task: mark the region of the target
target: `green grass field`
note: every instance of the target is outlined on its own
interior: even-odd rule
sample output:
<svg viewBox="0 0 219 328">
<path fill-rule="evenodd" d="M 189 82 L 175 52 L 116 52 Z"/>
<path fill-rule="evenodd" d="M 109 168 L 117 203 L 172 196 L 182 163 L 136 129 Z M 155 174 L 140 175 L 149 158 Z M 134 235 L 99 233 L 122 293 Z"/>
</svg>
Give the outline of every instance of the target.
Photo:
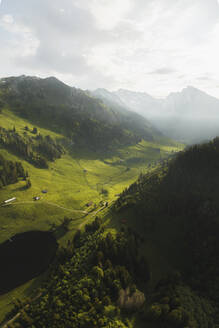
<svg viewBox="0 0 219 328">
<path fill-rule="evenodd" d="M 0 203 L 12 197 L 16 197 L 16 201 L 12 205 L 0 207 L 0 241 L 1 243 L 17 233 L 32 230 L 49 230 L 53 224 L 60 225 L 65 216 L 74 219 L 71 223 L 69 233 L 58 241 L 64 245 L 67 238 L 71 237 L 79 226 L 93 218 L 92 214 L 86 215 L 80 211 L 89 211 L 92 209 L 100 207 L 100 201 L 105 200 L 112 202 L 122 190 L 134 182 L 140 173 L 148 171 L 148 164 L 157 162 L 162 158 L 166 158 L 171 153 L 181 150 L 182 145 L 175 144 L 171 141 L 164 143 L 162 139 L 155 143 L 143 141 L 135 146 L 131 146 L 120 149 L 111 154 L 107 153 L 99 156 L 75 152 L 71 154 L 67 152 L 61 158 L 50 164 L 49 169 L 38 169 L 27 162 L 16 157 L 4 149 L 0 149 L 1 154 L 6 158 L 12 160 L 21 161 L 24 167 L 29 173 L 30 178 L 32 185 L 30 189 L 24 190 L 25 181 L 20 181 L 15 184 L 7 186 L 0 190 Z M 11 306 L 11 301 L 13 297 L 22 297 L 29 294 L 33 282 L 29 282 L 13 291 L 0 297 L 0 321 Z M 16 116 L 9 111 L 4 110 L 0 117 L 0 126 L 8 129 L 15 127 L 19 133 L 23 133 L 25 126 L 33 127 L 30 123 Z M 61 138 L 62 136 L 48 130 L 42 129 L 37 126 L 38 131 L 43 135 L 50 135 L 55 138 Z M 39 196 L 42 198 L 38 201 L 33 201 L 33 196 Z M 93 201 L 91 208 L 87 208 L 86 203 Z M 43 189 L 49 190 L 47 194 L 42 193 Z M 105 193 L 101 192 L 104 188 Z"/>
</svg>

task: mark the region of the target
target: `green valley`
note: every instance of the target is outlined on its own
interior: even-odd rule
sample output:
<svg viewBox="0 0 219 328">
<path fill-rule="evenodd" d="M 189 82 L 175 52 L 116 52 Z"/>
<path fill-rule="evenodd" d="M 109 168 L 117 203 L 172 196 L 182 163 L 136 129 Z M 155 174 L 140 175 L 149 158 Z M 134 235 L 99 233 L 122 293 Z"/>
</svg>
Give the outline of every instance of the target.
<svg viewBox="0 0 219 328">
<path fill-rule="evenodd" d="M 219 76 L 218 63 L 219 49 L 217 41 L 219 35 L 219 0 L 206 1 L 160 0 L 135 1 L 131 0 L 53 0 L 0 0 L 0 42 L 1 46 L 0 95 L 0 328 L 219 328 Z"/>
<path fill-rule="evenodd" d="M 110 199 L 115 199 L 117 194 L 121 193 L 123 189 L 132 183 L 140 173 L 146 171 L 148 163 L 154 163 L 168 156 L 168 153 L 178 150 L 177 146 L 164 144 L 154 143 L 146 141 L 142 141 L 136 145 L 124 147 L 110 154 L 97 156 L 85 151 L 72 153 L 67 152 L 53 162 L 49 163 L 49 169 L 44 169 L 36 168 L 33 165 L 9 152 L 5 149 L 1 149 L 1 154 L 6 158 L 12 160 L 20 160 L 29 175 L 32 185 L 30 189 L 23 190 L 26 181 L 21 181 L 15 184 L 10 185 L 1 190 L 0 202 L 12 197 L 17 197 L 17 206 L 13 205 L 2 208 L 2 227 L 7 226 L 1 235 L 1 241 L 14 233 L 19 225 L 22 232 L 27 226 L 38 228 L 48 227 L 53 223 L 58 223 L 61 215 L 71 215 L 71 210 L 76 210 L 87 209 L 85 205 L 91 201 L 97 206 L 101 200 Z M 1 126 L 11 129 L 17 121 L 17 117 L 7 111 L 1 113 Z M 19 124 L 15 125 L 18 132 L 23 133 L 27 122 L 20 119 Z M 43 135 L 50 135 L 57 138 L 60 136 L 38 127 L 38 131 Z M 74 215 L 76 221 L 80 219 L 81 214 L 73 211 L 72 215 Z M 48 204 L 54 203 L 67 208 L 66 211 L 60 208 Z M 33 196 L 42 196 L 39 202 L 33 201 Z M 48 189 L 48 194 L 42 194 L 42 189 Z M 14 224 L 13 217 L 16 217 L 16 225 Z M 107 195 L 102 191 L 107 190 Z M 51 223 L 51 215 L 53 219 Z"/>
<path fill-rule="evenodd" d="M 92 222 L 97 215 L 103 215 L 107 212 L 106 201 L 110 208 L 121 192 L 137 179 L 140 174 L 154 169 L 157 163 L 162 161 L 182 149 L 182 145 L 169 140 L 158 133 L 147 123 L 141 122 L 137 137 L 139 117 L 136 120 L 135 131 L 128 132 L 126 125 L 124 134 L 129 134 L 131 139 L 126 139 L 123 143 L 123 137 L 117 136 L 118 142 L 113 141 L 109 145 L 109 138 L 103 150 L 102 140 L 97 142 L 96 146 L 90 145 L 89 134 L 85 143 L 83 134 L 77 134 L 77 139 L 72 138 L 70 134 L 63 133 L 62 122 L 54 128 L 50 121 L 46 124 L 41 124 L 40 113 L 36 118 L 33 110 L 32 114 L 27 113 L 23 114 L 26 104 L 19 105 L 19 111 L 12 101 L 8 101 L 4 85 L 1 92 L 3 106 L 0 115 L 0 150 L 1 154 L 6 161 L 19 162 L 22 166 L 26 175 L 18 178 L 17 182 L 2 186 L 0 190 L 1 213 L 0 222 L 0 243 L 9 240 L 14 235 L 28 231 L 54 231 L 60 245 L 65 247 L 78 229 L 83 229 L 88 222 Z M 37 278 L 36 282 L 32 281 L 0 297 L 0 318 L 2 319 L 7 312 L 12 306 L 12 299 L 18 297 L 22 299 L 30 295 L 35 290 L 34 286 L 40 282 L 41 278 Z M 121 116 L 121 125 L 116 122 L 116 129 L 122 129 L 123 124 L 127 124 L 125 119 Z M 12 198 L 16 199 L 11 203 L 4 203 L 4 201 Z M 22 100 L 22 92 L 15 96 Z M 44 160 L 45 165 L 39 165 L 39 160 Z M 81 118 L 77 116 L 77 121 L 81 122 Z M 106 130 L 102 130 L 103 138 Z M 27 189 L 27 181 L 31 182 Z"/>
<path fill-rule="evenodd" d="M 23 99 L 19 106 L 8 98 L 8 92 L 15 92 L 15 99 L 22 99 L 22 91 L 14 90 L 14 79 L 11 88 L 2 88 L 2 105 L 0 117 L 1 181 L 0 197 L 1 211 L 0 223 L 1 233 L 0 257 L 7 270 L 3 267 L 2 276 L 9 284 L 2 283 L 0 319 L 6 323 L 3 327 L 19 328 L 24 327 L 91 327 L 95 327 L 142 328 L 145 322 L 148 327 L 183 328 L 213 328 L 218 326 L 218 269 L 219 257 L 217 236 L 218 230 L 218 163 L 219 145 L 218 137 L 207 143 L 188 147 L 184 150 L 182 145 L 164 137 L 146 121 L 139 122 L 139 116 L 127 113 L 125 108 L 95 99 L 80 91 L 83 102 L 80 113 L 75 107 L 56 106 L 51 102 L 49 114 L 54 107 L 54 118 L 41 125 L 42 98 L 46 109 L 50 100 L 44 89 L 37 106 L 28 106 Z M 17 260 L 27 266 L 25 278 L 20 269 L 16 269 L 16 258 L 9 259 L 17 248 Z M 40 236 L 43 232 L 49 235 L 44 235 L 45 255 L 42 265 L 38 261 L 42 250 Z M 102 118 L 90 108 L 87 113 L 87 104 L 96 106 L 105 113 Z M 35 102 L 39 95 L 27 89 L 28 99 Z M 50 97 L 55 90 L 50 78 L 48 90 Z M 94 121 L 104 141 L 96 138 Z M 24 251 L 30 237 L 32 241 L 29 252 Z M 71 122 L 73 134 L 65 120 L 65 114 Z M 88 125 L 89 134 L 84 133 L 84 119 Z M 22 89 L 29 78 L 21 77 Z M 71 95 L 67 104 L 79 100 Z M 59 126 L 52 123 L 61 120 L 62 109 L 64 117 Z M 31 254 L 35 254 L 36 264 L 32 263 Z M 133 126 L 128 121 L 131 116 L 135 119 Z M 110 131 L 104 127 L 110 119 Z M 6 270 L 16 271 L 15 277 Z M 112 122 L 115 113 L 119 120 Z M 29 268 L 23 257 L 32 264 Z M 112 130 L 117 132 L 109 139 Z M 47 108 L 42 116 L 47 118 Z M 30 85 L 36 80 L 31 78 Z M 64 105 L 66 98 L 62 95 Z"/>
</svg>

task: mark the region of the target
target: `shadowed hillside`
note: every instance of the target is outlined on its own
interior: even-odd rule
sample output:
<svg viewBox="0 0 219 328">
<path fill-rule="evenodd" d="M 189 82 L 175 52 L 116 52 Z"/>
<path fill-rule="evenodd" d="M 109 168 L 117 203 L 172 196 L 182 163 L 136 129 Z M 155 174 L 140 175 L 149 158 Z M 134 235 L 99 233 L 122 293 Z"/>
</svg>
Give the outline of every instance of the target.
<svg viewBox="0 0 219 328">
<path fill-rule="evenodd" d="M 152 301 L 145 311 L 145 317 L 148 321 L 157 322 L 161 328 L 165 322 L 165 327 L 186 327 L 186 313 L 191 321 L 189 327 L 217 327 L 218 315 L 215 311 L 206 313 L 196 307 L 200 301 L 207 310 L 211 309 L 207 303 L 214 304 L 215 309 L 219 303 L 219 282 L 218 278 L 219 272 L 219 209 L 218 202 L 219 180 L 218 172 L 219 152 L 219 139 L 215 137 L 213 141 L 200 145 L 195 145 L 177 155 L 169 162 L 165 162 L 154 171 L 145 175 L 140 175 L 138 181 L 125 190 L 115 204 L 115 209 L 120 216 L 129 215 L 129 222 L 135 229 L 139 230 L 146 240 L 150 240 L 150 245 L 157 248 L 164 261 L 172 266 L 167 279 L 159 282 L 153 293 Z M 197 300 L 197 304 L 190 304 L 190 310 L 188 306 L 189 298 L 195 298 L 198 294 L 203 300 Z M 174 298 L 178 299 L 175 305 L 170 305 Z M 174 270 L 178 271 L 177 275 L 173 274 Z M 167 296 L 166 302 L 162 299 Z M 204 315 L 205 319 L 199 319 Z M 165 303 L 166 310 L 163 309 Z M 145 253 L 149 252 L 146 248 Z"/>
</svg>

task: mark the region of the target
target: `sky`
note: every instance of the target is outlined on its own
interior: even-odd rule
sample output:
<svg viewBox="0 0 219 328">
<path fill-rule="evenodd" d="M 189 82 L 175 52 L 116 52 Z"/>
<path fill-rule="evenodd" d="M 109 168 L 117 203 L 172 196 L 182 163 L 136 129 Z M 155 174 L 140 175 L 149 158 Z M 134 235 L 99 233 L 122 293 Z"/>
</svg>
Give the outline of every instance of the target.
<svg viewBox="0 0 219 328">
<path fill-rule="evenodd" d="M 187 86 L 191 85 L 219 98 L 219 0 L 213 0 L 51 0 L 0 0 L 0 77 L 23 75 L 32 75 L 42 77 L 55 76 L 67 84 L 84 89 L 106 88 L 110 90 L 115 90 L 121 88 L 136 91 L 146 92 L 156 97 L 165 97 L 171 92 L 179 91 Z"/>
</svg>

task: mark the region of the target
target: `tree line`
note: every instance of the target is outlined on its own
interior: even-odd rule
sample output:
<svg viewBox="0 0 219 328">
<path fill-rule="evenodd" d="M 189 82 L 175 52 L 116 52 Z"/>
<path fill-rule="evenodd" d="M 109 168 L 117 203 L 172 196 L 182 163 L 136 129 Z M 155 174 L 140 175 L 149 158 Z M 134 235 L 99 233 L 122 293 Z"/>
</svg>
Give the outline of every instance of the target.
<svg viewBox="0 0 219 328">
<path fill-rule="evenodd" d="M 96 218 L 94 222 L 86 226 L 85 232 L 77 231 L 72 241 L 69 241 L 67 248 L 60 248 L 56 257 L 56 261 L 52 264 L 48 278 L 41 287 L 39 291 L 42 295 L 40 298 L 30 303 L 28 307 L 24 308 L 24 304 L 20 302 L 16 302 L 14 312 L 21 310 L 22 314 L 16 323 L 12 324 L 11 327 L 31 327 L 35 328 L 52 327 L 78 327 L 82 328 L 91 327 L 111 327 L 124 328 L 128 327 L 128 318 L 124 318 L 122 306 L 119 306 L 118 301 L 121 290 L 125 290 L 129 288 L 131 306 L 130 311 L 135 311 L 139 306 L 139 299 L 136 304 L 136 295 L 141 295 L 141 306 L 144 302 L 144 298 L 137 289 L 149 280 L 149 271 L 146 260 L 141 256 L 139 250 L 141 243 L 139 236 L 130 230 L 129 232 L 121 231 L 114 236 L 110 233 L 105 234 L 100 219 Z"/>
<path fill-rule="evenodd" d="M 26 180 L 26 179 L 28 176 L 28 172 L 25 171 L 21 163 L 19 162 L 7 161 L 0 153 L 0 188 L 4 187 L 4 186 L 18 182 L 19 179 L 22 178 Z"/>
<path fill-rule="evenodd" d="M 15 127 L 12 129 L 6 129 L 0 126 L 0 145 L 18 156 L 24 159 L 35 166 L 41 168 L 48 168 L 48 161 L 53 161 L 61 156 L 64 152 L 63 147 L 55 140 L 48 135 L 45 137 L 38 133 L 37 128 L 33 128 L 30 132 L 28 127 L 25 127 L 25 130 L 22 135 L 17 132 Z"/>
</svg>

